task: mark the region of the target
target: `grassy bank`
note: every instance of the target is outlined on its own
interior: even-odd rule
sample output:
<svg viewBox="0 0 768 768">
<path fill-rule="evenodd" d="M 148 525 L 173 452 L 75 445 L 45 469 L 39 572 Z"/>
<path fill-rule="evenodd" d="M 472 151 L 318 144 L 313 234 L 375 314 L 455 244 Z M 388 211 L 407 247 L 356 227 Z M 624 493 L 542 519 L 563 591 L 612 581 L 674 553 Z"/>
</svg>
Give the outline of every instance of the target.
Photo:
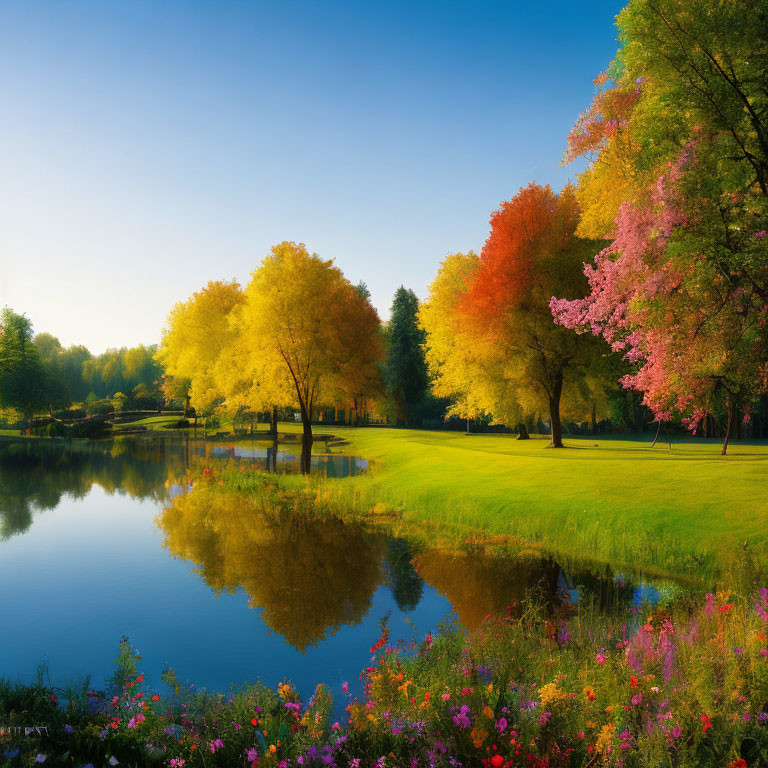
<svg viewBox="0 0 768 768">
<path fill-rule="evenodd" d="M 567 440 L 567 449 L 551 450 L 545 437 L 518 442 L 513 435 L 368 428 L 333 427 L 326 429 L 345 442 L 337 450 L 374 460 L 371 473 L 342 481 L 324 480 L 324 492 L 342 505 L 362 511 L 380 506 L 399 510 L 409 522 L 518 538 L 556 553 L 639 567 L 661 572 L 712 573 L 746 542 L 760 560 L 768 560 L 768 445 L 736 443 L 723 458 L 715 441 L 677 438 L 650 448 L 648 442 L 600 436 Z M 281 429 L 294 429 L 293 425 L 281 425 Z"/>
</svg>

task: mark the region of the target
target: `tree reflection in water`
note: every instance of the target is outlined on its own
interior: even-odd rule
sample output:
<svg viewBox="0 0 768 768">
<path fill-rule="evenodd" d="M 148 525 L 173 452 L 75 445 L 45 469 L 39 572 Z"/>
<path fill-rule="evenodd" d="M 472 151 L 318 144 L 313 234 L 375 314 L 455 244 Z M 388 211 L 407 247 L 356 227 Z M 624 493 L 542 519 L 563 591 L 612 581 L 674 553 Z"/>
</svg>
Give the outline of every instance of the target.
<svg viewBox="0 0 768 768">
<path fill-rule="evenodd" d="M 291 509 L 285 505 L 265 506 L 263 502 L 228 493 L 199 488 L 175 499 L 157 519 L 165 535 L 164 545 L 172 555 L 194 562 L 205 583 L 215 591 L 231 593 L 242 587 L 248 596 L 250 606 L 262 609 L 262 618 L 272 630 L 281 634 L 295 648 L 303 650 L 318 643 L 344 625 L 358 624 L 368 614 L 374 592 L 382 581 L 382 540 L 334 517 L 316 517 L 305 511 Z"/>
</svg>

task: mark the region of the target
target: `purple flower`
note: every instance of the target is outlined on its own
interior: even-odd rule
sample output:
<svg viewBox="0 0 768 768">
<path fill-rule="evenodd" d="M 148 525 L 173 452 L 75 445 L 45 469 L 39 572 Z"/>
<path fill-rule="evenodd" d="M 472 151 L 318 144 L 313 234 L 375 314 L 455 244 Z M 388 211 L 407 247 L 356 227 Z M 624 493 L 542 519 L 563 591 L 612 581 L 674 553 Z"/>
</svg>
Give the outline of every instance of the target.
<svg viewBox="0 0 768 768">
<path fill-rule="evenodd" d="M 466 705 L 462 705 L 458 713 L 453 716 L 453 720 L 456 725 L 463 728 L 468 728 L 472 725 L 469 716 L 471 713 L 470 707 Z"/>
<path fill-rule="evenodd" d="M 69 734 L 73 733 L 74 731 L 74 729 L 68 724 L 66 724 L 64 728 L 65 732 Z"/>
<path fill-rule="evenodd" d="M 501 718 L 497 721 L 496 726 L 499 732 L 502 733 L 507 729 L 508 723 L 506 719 L 505 718 Z"/>
<path fill-rule="evenodd" d="M 642 694 L 639 693 L 634 695 L 631 699 L 631 703 L 633 706 L 637 706 L 641 703 L 643 699 Z"/>
<path fill-rule="evenodd" d="M 675 726 L 672 730 L 672 736 L 676 739 L 680 738 L 681 734 L 681 729 L 679 726 Z"/>
<path fill-rule="evenodd" d="M 246 750 L 246 757 L 248 761 L 252 762 L 258 759 L 258 753 L 256 748 L 253 748 Z"/>
<path fill-rule="evenodd" d="M 552 714 L 551 712 L 543 712 L 539 719 L 539 722 L 542 726 L 546 724 L 550 718 Z"/>
</svg>

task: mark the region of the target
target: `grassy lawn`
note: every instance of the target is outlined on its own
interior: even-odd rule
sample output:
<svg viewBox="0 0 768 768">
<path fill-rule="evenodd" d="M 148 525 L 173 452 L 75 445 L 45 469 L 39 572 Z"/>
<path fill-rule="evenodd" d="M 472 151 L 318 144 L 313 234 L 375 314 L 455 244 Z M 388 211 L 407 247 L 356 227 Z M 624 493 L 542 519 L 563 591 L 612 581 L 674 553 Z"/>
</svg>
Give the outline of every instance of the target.
<svg viewBox="0 0 768 768">
<path fill-rule="evenodd" d="M 331 432 L 349 443 L 341 450 L 376 461 L 372 473 L 347 481 L 327 481 L 339 500 L 356 507 L 381 503 L 402 510 L 406 520 L 485 531 L 489 536 L 509 535 L 557 553 L 643 567 L 657 572 L 711 573 L 717 565 L 722 570 L 747 540 L 759 559 L 768 561 L 768 444 L 733 443 L 726 458 L 719 455 L 719 442 L 677 438 L 650 448 L 649 441 L 606 437 L 568 438 L 566 449 L 553 450 L 544 437 L 519 442 L 513 435 L 367 428 L 332 427 L 315 429 L 317 433 Z M 296 429 L 291 425 L 281 424 L 281 431 Z"/>
</svg>

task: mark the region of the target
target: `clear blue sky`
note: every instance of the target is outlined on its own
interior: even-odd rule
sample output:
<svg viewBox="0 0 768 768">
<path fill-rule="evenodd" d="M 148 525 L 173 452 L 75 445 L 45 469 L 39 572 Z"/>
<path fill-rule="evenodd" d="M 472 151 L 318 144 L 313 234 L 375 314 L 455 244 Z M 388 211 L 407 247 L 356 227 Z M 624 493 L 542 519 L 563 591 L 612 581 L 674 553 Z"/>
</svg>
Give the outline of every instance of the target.
<svg viewBox="0 0 768 768">
<path fill-rule="evenodd" d="M 64 344 L 84 343 L 97 353 L 108 347 L 157 342 L 169 307 L 213 278 L 245 281 L 272 244 L 284 240 L 302 241 L 325 258 L 334 258 L 351 281 L 365 280 L 383 318 L 400 283 L 423 295 L 447 252 L 482 248 L 491 210 L 532 180 L 559 188 L 580 169 L 559 167 L 568 129 L 592 97 L 592 78 L 608 65 L 617 47 L 614 19 L 621 2 L 421 2 L 249 1 L 9 0 L 0 5 L 0 300 L 29 316 L 38 331 L 54 332 Z"/>
</svg>

